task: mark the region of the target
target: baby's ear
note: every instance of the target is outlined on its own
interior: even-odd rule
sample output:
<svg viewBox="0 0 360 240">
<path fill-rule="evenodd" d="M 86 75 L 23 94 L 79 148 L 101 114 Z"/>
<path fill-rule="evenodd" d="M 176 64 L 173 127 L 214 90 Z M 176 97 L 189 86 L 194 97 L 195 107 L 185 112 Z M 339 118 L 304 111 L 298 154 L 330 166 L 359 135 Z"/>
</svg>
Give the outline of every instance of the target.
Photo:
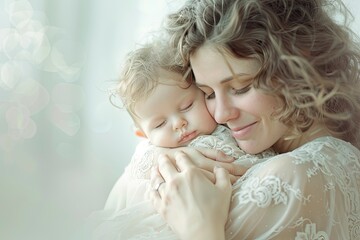
<svg viewBox="0 0 360 240">
<path fill-rule="evenodd" d="M 146 136 L 144 132 L 138 128 L 135 128 L 135 135 L 139 137 L 142 137 L 146 138 Z"/>
</svg>

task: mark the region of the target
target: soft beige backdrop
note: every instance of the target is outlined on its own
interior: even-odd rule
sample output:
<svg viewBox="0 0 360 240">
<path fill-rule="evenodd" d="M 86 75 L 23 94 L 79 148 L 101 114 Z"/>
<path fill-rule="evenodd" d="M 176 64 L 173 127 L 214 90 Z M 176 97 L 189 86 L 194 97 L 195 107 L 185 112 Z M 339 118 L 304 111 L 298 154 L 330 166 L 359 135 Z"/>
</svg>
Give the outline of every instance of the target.
<svg viewBox="0 0 360 240">
<path fill-rule="evenodd" d="M 157 29 L 164 14 L 177 7 L 183 0 L 29 0 L 0 0 L 0 239 L 13 240 L 27 239 L 32 240 L 65 240 L 80 239 L 82 223 L 91 212 L 102 208 L 108 193 L 129 160 L 138 140 L 134 135 L 130 119 L 124 111 L 115 108 L 109 103 L 107 89 L 116 78 L 124 54 L 146 38 L 147 32 Z M 355 0 L 345 0 L 352 10 L 358 9 L 360 4 Z M 359 25 L 354 25 L 354 30 L 359 31 Z"/>
</svg>

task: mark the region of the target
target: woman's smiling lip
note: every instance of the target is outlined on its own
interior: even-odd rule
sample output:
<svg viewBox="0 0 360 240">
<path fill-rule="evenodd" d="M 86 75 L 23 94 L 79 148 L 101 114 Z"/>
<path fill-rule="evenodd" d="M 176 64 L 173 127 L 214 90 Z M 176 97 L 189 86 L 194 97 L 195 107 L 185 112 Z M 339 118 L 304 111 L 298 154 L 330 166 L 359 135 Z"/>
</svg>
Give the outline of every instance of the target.
<svg viewBox="0 0 360 240">
<path fill-rule="evenodd" d="M 185 143 L 192 140 L 197 137 L 197 132 L 195 131 L 192 132 L 183 134 L 180 139 L 179 142 L 181 144 Z"/>
<path fill-rule="evenodd" d="M 237 139 L 240 139 L 246 137 L 250 131 L 251 131 L 253 127 L 257 122 L 256 122 L 249 124 L 242 127 L 236 128 L 231 129 L 232 133 L 232 136 Z"/>
</svg>

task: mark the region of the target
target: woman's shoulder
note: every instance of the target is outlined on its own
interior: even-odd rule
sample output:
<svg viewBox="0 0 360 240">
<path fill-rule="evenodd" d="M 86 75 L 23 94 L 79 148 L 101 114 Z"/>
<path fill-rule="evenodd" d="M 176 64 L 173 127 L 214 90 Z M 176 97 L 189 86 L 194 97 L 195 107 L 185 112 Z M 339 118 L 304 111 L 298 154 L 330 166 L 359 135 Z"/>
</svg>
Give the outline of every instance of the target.
<svg viewBox="0 0 360 240">
<path fill-rule="evenodd" d="M 335 164 L 337 161 L 337 164 L 346 164 L 350 162 L 360 162 L 360 150 L 353 146 L 353 145 L 338 138 L 328 136 L 317 138 L 290 152 L 285 155 L 291 158 L 296 162 L 300 163 L 304 163 L 309 162 L 317 164 Z"/>
<path fill-rule="evenodd" d="M 302 151 L 313 151 L 317 152 L 322 151 L 325 149 L 332 149 L 332 151 L 342 153 L 340 152 L 349 151 L 357 153 L 360 153 L 360 151 L 350 143 L 338 138 L 330 136 L 324 136 L 315 139 L 311 141 L 294 150 L 293 152 Z"/>
<path fill-rule="evenodd" d="M 321 137 L 310 142 L 290 152 L 280 154 L 270 157 L 265 161 L 254 166 L 245 174 L 244 179 L 249 178 L 256 178 L 263 179 L 271 177 L 276 177 L 288 182 L 296 182 L 305 184 L 318 179 L 330 181 L 337 177 L 337 181 L 355 174 L 360 171 L 360 151 L 349 143 L 333 137 Z"/>
<path fill-rule="evenodd" d="M 317 164 L 321 164 L 330 163 L 336 161 L 342 162 L 353 161 L 360 161 L 360 151 L 355 147 L 349 143 L 337 138 L 328 136 L 315 139 L 290 152 L 279 154 L 269 158 L 266 164 L 275 164 L 279 162 L 283 164 L 289 163 L 295 166 L 308 163 Z"/>
<path fill-rule="evenodd" d="M 241 230 L 241 234 L 248 230 L 252 235 L 256 229 L 259 239 L 269 239 L 268 234 L 273 234 L 282 239 L 290 239 L 283 237 L 288 233 L 294 236 L 309 232 L 308 226 L 316 227 L 322 234 L 327 229 L 337 229 L 332 232 L 326 232 L 330 236 L 334 235 L 337 240 L 336 234 L 348 234 L 351 229 L 356 229 L 360 220 L 360 213 L 359 209 L 360 195 L 358 190 L 360 186 L 360 179 L 358 175 L 360 171 L 360 154 L 359 150 L 342 140 L 330 137 L 323 137 L 314 140 L 293 151 L 271 157 L 265 161 L 254 166 L 233 185 L 233 195 L 230 216 L 234 224 L 230 227 L 228 232 L 235 232 L 240 226 L 244 226 Z M 245 211 L 251 212 L 251 214 L 242 214 L 242 218 L 236 217 Z M 274 221 L 274 213 L 281 217 Z M 269 229 L 263 229 L 259 226 L 270 226 Z M 253 215 L 263 217 L 254 219 Z M 255 225 L 259 228 L 247 228 Z M 234 225 L 236 220 L 241 225 Z M 349 239 L 347 236 L 340 239 Z"/>
</svg>

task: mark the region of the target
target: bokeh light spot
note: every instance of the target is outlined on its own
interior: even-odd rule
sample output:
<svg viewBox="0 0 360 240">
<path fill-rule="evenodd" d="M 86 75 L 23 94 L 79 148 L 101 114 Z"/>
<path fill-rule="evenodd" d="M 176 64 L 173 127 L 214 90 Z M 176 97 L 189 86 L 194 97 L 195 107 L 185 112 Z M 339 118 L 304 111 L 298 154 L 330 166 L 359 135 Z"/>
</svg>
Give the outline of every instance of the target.
<svg viewBox="0 0 360 240">
<path fill-rule="evenodd" d="M 5 113 L 7 123 L 9 128 L 22 129 L 26 125 L 29 118 L 29 111 L 25 107 L 18 105 L 16 106 L 12 106 L 7 109 L 6 114 Z"/>
<path fill-rule="evenodd" d="M 59 74 L 66 80 L 74 81 L 79 73 L 83 63 L 83 57 L 75 53 L 81 49 L 81 46 L 75 46 L 78 48 L 75 52 L 73 48 L 74 46 L 74 42 L 67 40 L 59 40 L 53 44 L 50 55 L 51 61 L 53 65 Z"/>
<path fill-rule="evenodd" d="M 12 106 L 8 108 L 5 114 L 6 122 L 7 122 L 9 135 L 16 140 L 24 138 L 24 139 L 28 138 L 32 138 L 36 133 L 36 126 L 34 122 L 30 117 L 30 113 L 26 107 L 19 105 L 15 105 L 17 106 Z"/>
<path fill-rule="evenodd" d="M 1 48 L 2 50 L 5 54 L 8 60 L 9 59 L 13 59 L 16 55 L 18 51 L 19 42 L 20 36 L 18 32 L 14 29 L 2 29 L 1 32 Z"/>
<path fill-rule="evenodd" d="M 32 18 L 33 14 L 33 9 L 31 5 L 28 1 L 24 0 L 16 0 L 18 1 L 13 1 L 9 3 L 5 9 L 9 16 L 10 22 L 15 26 L 16 26 L 21 23 L 28 21 Z"/>
<path fill-rule="evenodd" d="M 80 127 L 80 119 L 77 114 L 73 113 L 65 113 L 56 108 L 54 108 L 53 110 L 52 108 L 51 119 L 52 123 L 59 129 L 63 132 L 69 136 L 74 136 L 79 131 Z"/>
<path fill-rule="evenodd" d="M 0 79 L 1 79 L 0 83 L 0 87 L 4 89 L 5 90 L 12 90 L 16 85 L 22 78 L 23 76 L 21 66 L 17 63 L 12 61 L 8 61 L 1 65 L 0 66 Z"/>
<path fill-rule="evenodd" d="M 23 81 L 19 83 L 14 92 L 14 96 L 16 97 L 20 104 L 21 104 L 27 107 L 32 115 L 39 112 L 45 108 L 49 103 L 49 99 L 50 99 L 48 91 L 37 81 L 32 79 L 27 79 L 27 81 Z"/>
</svg>

